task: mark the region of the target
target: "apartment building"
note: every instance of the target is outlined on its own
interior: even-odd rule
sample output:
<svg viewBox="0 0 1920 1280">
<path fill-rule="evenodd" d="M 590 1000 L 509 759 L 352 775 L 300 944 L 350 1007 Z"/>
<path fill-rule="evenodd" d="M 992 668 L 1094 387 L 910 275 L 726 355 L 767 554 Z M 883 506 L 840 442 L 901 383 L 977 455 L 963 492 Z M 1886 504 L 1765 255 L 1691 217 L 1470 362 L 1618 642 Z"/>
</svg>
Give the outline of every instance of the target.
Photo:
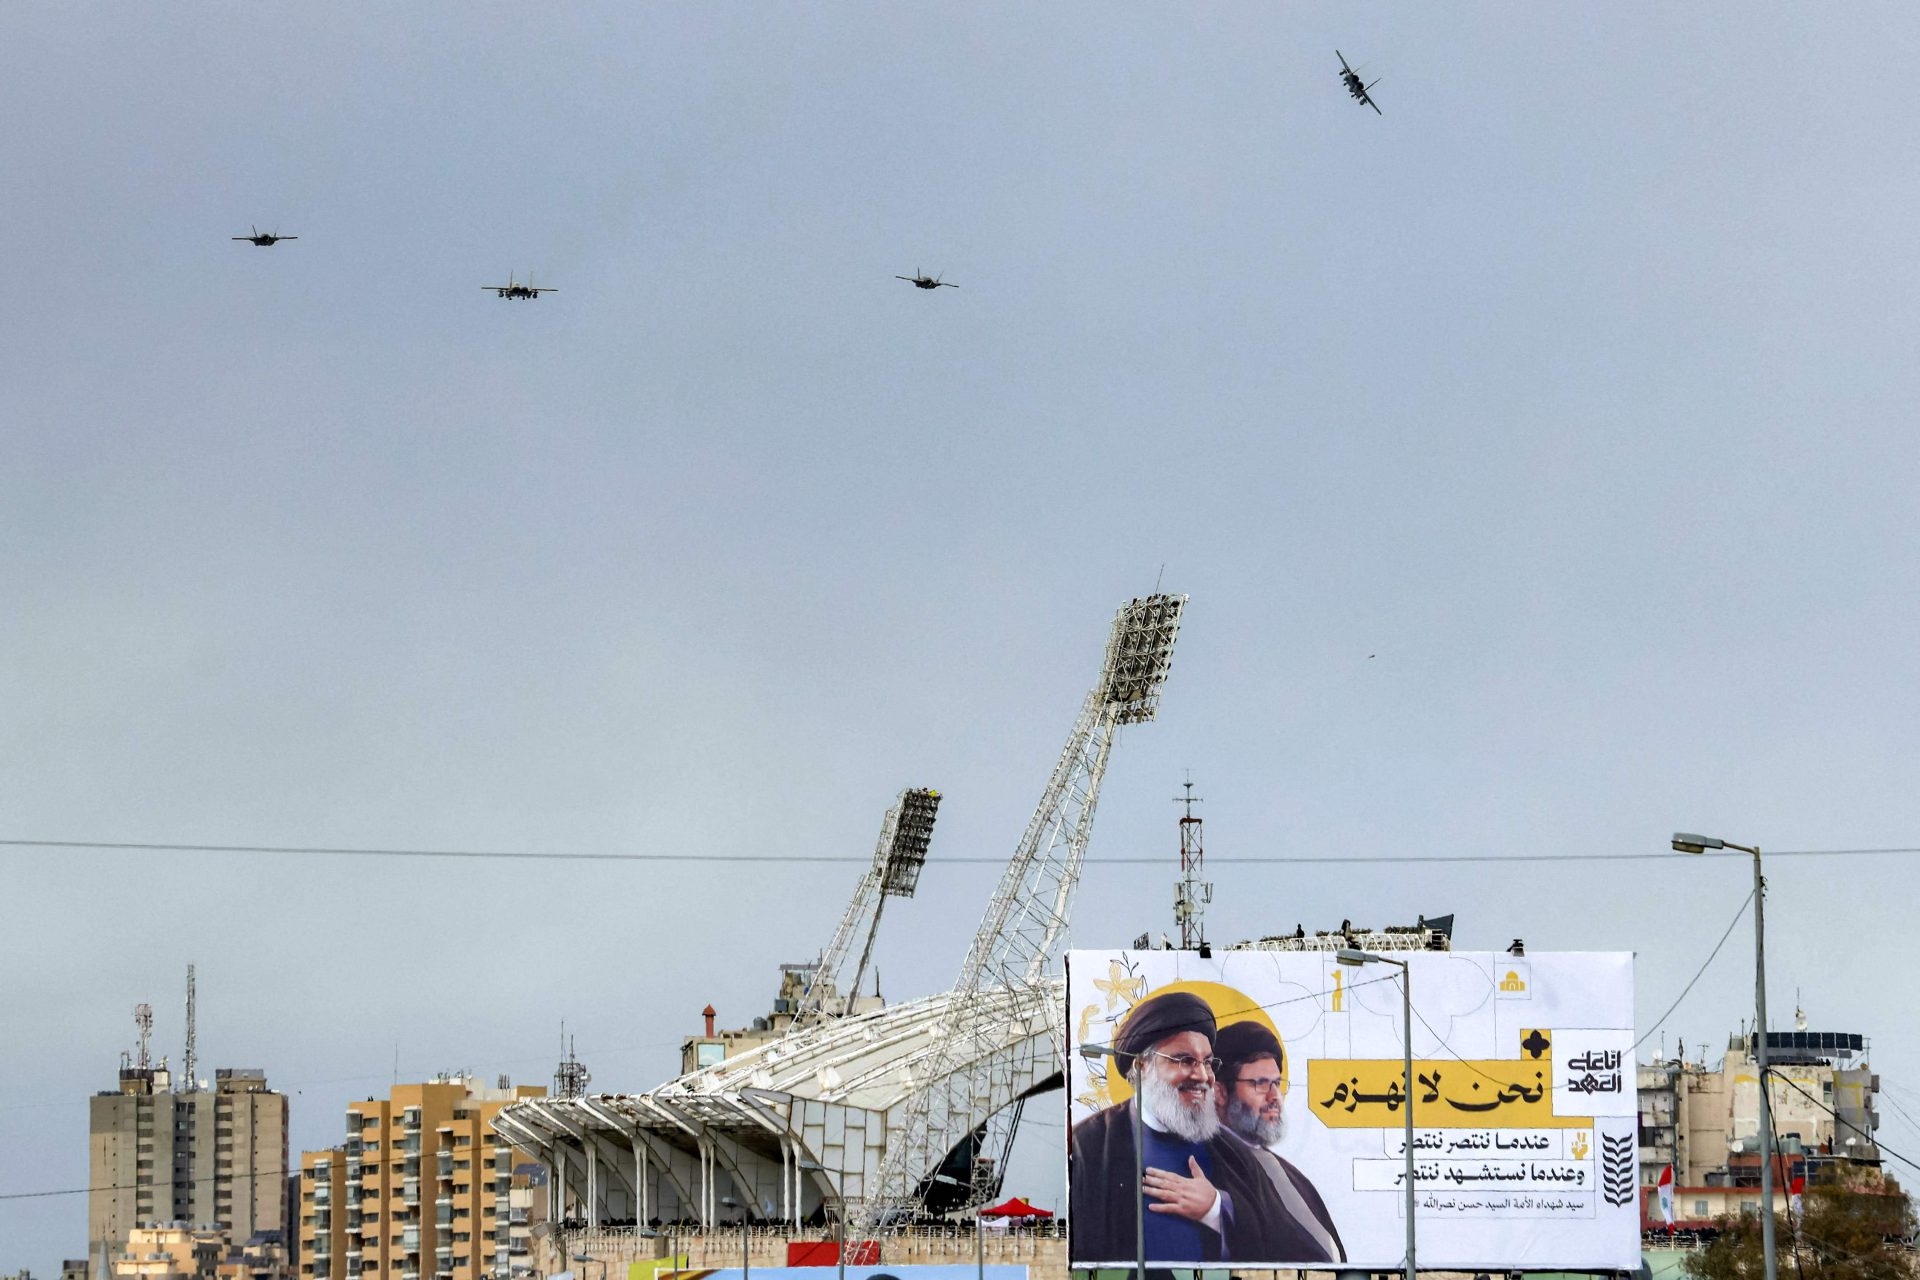
<svg viewBox="0 0 1920 1280">
<path fill-rule="evenodd" d="M 129 1231 L 125 1250 L 113 1259 L 111 1270 L 113 1280 L 214 1280 L 216 1268 L 228 1249 L 225 1232 L 214 1226 L 193 1226 L 183 1222 L 145 1224 Z"/>
<path fill-rule="evenodd" d="M 421 1084 L 395 1086 L 388 1098 L 370 1098 L 347 1106 L 345 1143 L 338 1147 L 302 1154 L 299 1269 L 302 1280 L 471 1280 L 510 1275 L 514 1264 L 528 1265 L 528 1241 L 513 1234 L 515 1148 L 494 1133 L 493 1118 L 508 1102 L 545 1095 L 543 1086 L 513 1086 L 503 1078 L 491 1089 L 470 1076 L 453 1074 Z"/>
<path fill-rule="evenodd" d="M 94 1094 L 89 1107 L 90 1177 L 88 1235 L 90 1257 L 123 1253 L 135 1229 L 156 1222 L 184 1222 L 221 1229 L 228 1240 L 245 1240 L 262 1231 L 280 1231 L 285 1225 L 288 1115 L 286 1096 L 269 1089 L 262 1069 L 218 1068 L 211 1083 L 183 1080 L 177 1088 L 166 1068 L 122 1067 L 116 1090 Z"/>
<path fill-rule="evenodd" d="M 1762 1158 L 1759 1114 L 1760 1084 L 1754 1036 L 1745 1033 L 1731 1037 L 1720 1063 L 1712 1065 L 1678 1056 L 1638 1067 L 1640 1179 L 1643 1189 L 1643 1218 L 1649 1226 L 1663 1222 L 1651 1191 L 1665 1168 L 1674 1168 L 1676 1227 L 1705 1227 L 1721 1216 L 1758 1212 Z M 1769 1100 L 1775 1136 L 1773 1182 L 1776 1211 L 1784 1211 L 1790 1182 L 1797 1177 L 1815 1178 L 1832 1166 L 1880 1166 L 1881 1155 L 1873 1136 L 1880 1122 L 1875 1105 L 1880 1080 L 1869 1065 L 1867 1038 L 1857 1033 L 1812 1032 L 1800 1018 L 1796 1030 L 1768 1032 Z"/>
</svg>

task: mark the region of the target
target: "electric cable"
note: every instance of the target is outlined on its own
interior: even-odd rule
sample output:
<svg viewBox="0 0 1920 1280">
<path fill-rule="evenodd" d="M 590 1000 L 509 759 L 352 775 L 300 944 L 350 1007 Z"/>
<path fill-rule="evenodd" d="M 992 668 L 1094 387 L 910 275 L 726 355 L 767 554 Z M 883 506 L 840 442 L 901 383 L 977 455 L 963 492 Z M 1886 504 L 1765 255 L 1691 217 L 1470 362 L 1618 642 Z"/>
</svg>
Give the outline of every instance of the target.
<svg viewBox="0 0 1920 1280">
<path fill-rule="evenodd" d="M 1835 1120 L 1859 1131 L 1859 1127 L 1851 1121 L 1845 1119 L 1830 1105 L 1815 1097 L 1769 1064 L 1768 1073 L 1773 1075 L 1816 1106 L 1833 1116 Z M 1920 1171 L 1920 1164 L 1892 1149 L 1868 1134 L 1867 1138 L 1879 1151 L 1891 1156 L 1912 1168 Z"/>
<path fill-rule="evenodd" d="M 259 854 L 289 856 L 385 857 L 569 862 L 871 864 L 871 855 L 811 854 L 748 854 L 599 852 L 560 850 L 547 852 L 496 850 L 303 846 L 0 838 L 0 847 L 116 851 Z M 1610 853 L 1407 855 L 1353 854 L 1304 856 L 1266 855 L 1209 858 L 1207 866 L 1282 865 L 1561 863 L 1672 860 L 1670 852 Z M 1920 854 L 1920 847 L 1768 851 L 1766 857 L 1839 857 Z M 1083 866 L 1164 865 L 1165 857 L 1118 857 L 1089 858 Z M 961 856 L 931 860 L 930 865 L 1005 865 L 1005 858 Z M 1743 857 L 1747 855 L 1709 852 L 1702 857 Z"/>
<path fill-rule="evenodd" d="M 1714 960 L 1753 900 L 1754 891 L 1750 890 L 1727 928 L 1703 964 L 1672 1004 L 1648 1031 L 1637 1040 L 1631 1048 L 1635 1051 L 1658 1030 L 1677 1008 Z"/>
</svg>

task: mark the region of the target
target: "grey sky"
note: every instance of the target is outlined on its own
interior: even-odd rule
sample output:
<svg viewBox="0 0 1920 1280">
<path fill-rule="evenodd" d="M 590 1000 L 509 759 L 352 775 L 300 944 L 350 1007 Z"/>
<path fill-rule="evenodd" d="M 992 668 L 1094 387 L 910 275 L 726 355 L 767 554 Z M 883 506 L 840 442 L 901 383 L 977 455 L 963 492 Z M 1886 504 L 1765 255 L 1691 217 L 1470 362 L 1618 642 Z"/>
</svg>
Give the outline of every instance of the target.
<svg viewBox="0 0 1920 1280">
<path fill-rule="evenodd" d="M 947 792 L 921 899 L 889 910 L 879 963 L 890 997 L 936 990 L 956 969 L 994 871 L 939 859 L 1010 852 L 1087 685 L 1114 605 L 1155 582 L 1193 596 L 1161 723 L 1126 733 L 1111 771 L 1075 925 L 1082 946 L 1169 928 L 1177 788 L 1192 767 L 1213 854 L 1659 852 L 1676 826 L 1792 849 L 1920 844 L 1915 768 L 1915 128 L 1896 75 L 1920 59 L 1920 18 L 1910 6 L 568 5 L 0 7 L 0 203 L 9 305 L 0 314 L 0 837 L 576 850 L 867 853 L 886 803 L 907 784 Z M 765 1010 L 779 963 L 820 947 L 858 869 L 385 863 L 3 850 L 12 981 L 0 990 L 0 1195 L 85 1184 L 85 1092 L 108 1086 L 143 999 L 177 1061 L 183 965 L 199 963 L 203 1063 L 263 1066 L 293 1097 L 296 1147 L 336 1141 L 347 1098 L 451 1066 L 546 1079 L 564 1017 L 601 1088 L 653 1085 L 709 999 L 733 1025 Z M 1636 949 L 1643 1024 L 1679 992 L 1747 891 L 1743 862 L 1217 869 L 1215 937 L 1458 911 L 1461 945 Z M 1868 1033 L 1888 1084 L 1920 1090 L 1920 1036 L 1883 976 L 1906 965 L 1913 858 L 1772 863 L 1775 1018 Z M 51 1270 L 84 1246 L 84 1197 L 0 1202 L 0 1269 Z M 1750 949 L 1743 931 L 1673 1021 L 1670 1036 L 1720 1044 L 1750 1005 Z M 1383 77 L 1378 118 L 1341 92 L 1333 48 Z M 1028 1143 L 1013 1190 L 1058 1199 L 1057 1158 Z M 480 291 L 513 270 L 562 291 L 526 305 Z M 269 250 L 229 241 L 252 224 L 301 237 Z M 963 286 L 926 295 L 891 278 L 920 268 Z M 1098 858 L 1156 852 L 1166 870 L 1099 868 Z M 1920 1134 L 1892 1118 L 1886 1141 L 1920 1159 Z"/>
</svg>

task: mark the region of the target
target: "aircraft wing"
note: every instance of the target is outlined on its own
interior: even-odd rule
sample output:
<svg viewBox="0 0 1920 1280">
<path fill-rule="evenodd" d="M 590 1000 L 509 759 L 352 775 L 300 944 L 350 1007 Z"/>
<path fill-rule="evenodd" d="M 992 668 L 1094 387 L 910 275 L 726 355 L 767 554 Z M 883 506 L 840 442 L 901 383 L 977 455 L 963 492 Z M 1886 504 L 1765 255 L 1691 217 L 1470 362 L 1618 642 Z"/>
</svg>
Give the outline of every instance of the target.
<svg viewBox="0 0 1920 1280">
<path fill-rule="evenodd" d="M 1368 96 L 1362 99 L 1377 112 L 1375 113 L 1383 115 L 1377 104 Z"/>
<path fill-rule="evenodd" d="M 1339 59 L 1343 69 L 1343 73 L 1351 72 L 1351 68 L 1346 62 L 1343 55 L 1336 48 L 1336 55 Z"/>
</svg>

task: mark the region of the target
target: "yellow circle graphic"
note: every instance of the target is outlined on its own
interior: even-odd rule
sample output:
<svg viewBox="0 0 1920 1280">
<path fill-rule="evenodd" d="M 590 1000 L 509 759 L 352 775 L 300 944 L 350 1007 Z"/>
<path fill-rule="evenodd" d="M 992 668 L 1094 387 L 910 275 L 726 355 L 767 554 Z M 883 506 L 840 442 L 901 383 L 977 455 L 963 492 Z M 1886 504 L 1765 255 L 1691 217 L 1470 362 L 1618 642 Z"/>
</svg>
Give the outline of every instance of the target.
<svg viewBox="0 0 1920 1280">
<path fill-rule="evenodd" d="M 1284 1041 L 1268 1013 L 1257 1001 L 1236 989 L 1220 983 L 1201 980 L 1181 980 L 1150 990 L 1141 1002 L 1161 994 L 1176 992 L 1189 992 L 1204 1000 L 1213 1012 L 1217 1028 L 1243 1021 L 1252 1021 L 1270 1031 L 1282 1045 L 1281 1087 L 1283 1097 L 1288 1087 L 1290 1057 L 1286 1054 Z M 1115 1103 L 1123 1103 L 1134 1095 L 1131 1086 L 1109 1061 L 1106 1084 L 1108 1093 Z M 1126 1023 L 1124 1019 L 1115 1027 L 1113 1035 L 1116 1042 L 1123 1033 Z"/>
</svg>

